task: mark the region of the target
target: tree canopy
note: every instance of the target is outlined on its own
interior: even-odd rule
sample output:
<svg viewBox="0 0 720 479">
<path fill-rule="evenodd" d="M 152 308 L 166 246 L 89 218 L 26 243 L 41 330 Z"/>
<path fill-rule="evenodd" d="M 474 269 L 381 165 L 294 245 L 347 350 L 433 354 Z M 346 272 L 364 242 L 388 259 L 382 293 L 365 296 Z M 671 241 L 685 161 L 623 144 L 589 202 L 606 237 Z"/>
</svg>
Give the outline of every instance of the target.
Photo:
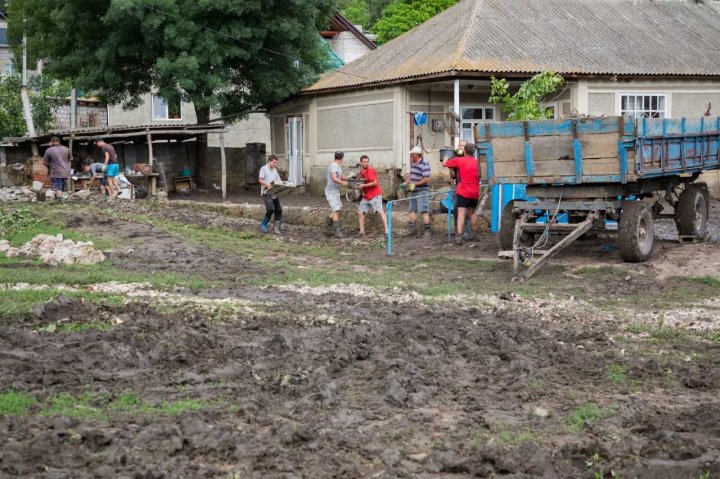
<svg viewBox="0 0 720 479">
<path fill-rule="evenodd" d="M 58 106 L 70 92 L 70 87 L 67 83 L 53 82 L 40 76 L 34 76 L 29 79 L 28 89 L 32 107 L 33 124 L 38 132 L 46 131 L 54 126 L 53 107 Z M 0 138 L 10 136 L 23 136 L 27 134 L 27 126 L 24 119 L 22 101 L 20 92 L 22 84 L 22 80 L 19 74 L 0 77 Z"/>
<path fill-rule="evenodd" d="M 563 84 L 564 80 L 558 73 L 548 71 L 540 73 L 525 81 L 515 93 L 511 94 L 508 82 L 504 79 L 491 78 L 491 95 L 489 99 L 491 103 L 500 103 L 502 111 L 508 114 L 507 121 L 526 120 L 531 120 L 552 118 L 552 111 L 541 104 L 546 95 L 555 92 L 559 86 Z"/>
<path fill-rule="evenodd" d="M 455 4 L 458 0 L 346 0 L 344 6 L 343 13 L 352 23 L 359 24 L 377 34 L 377 43 L 382 44 L 402 34 L 451 6 Z"/>
<path fill-rule="evenodd" d="M 56 78 L 71 80 L 76 87 L 95 92 L 104 101 L 130 108 L 139 106 L 142 95 L 156 90 L 169 100 L 190 101 L 194 103 L 199 123 L 206 123 L 212 110 L 226 115 L 261 108 L 291 96 L 327 68 L 328 59 L 317 34 L 337 8 L 337 0 L 162 0 L 23 0 L 9 2 L 9 37 L 18 58 L 23 29 L 27 34 L 29 55 L 46 60 L 45 73 Z"/>
</svg>

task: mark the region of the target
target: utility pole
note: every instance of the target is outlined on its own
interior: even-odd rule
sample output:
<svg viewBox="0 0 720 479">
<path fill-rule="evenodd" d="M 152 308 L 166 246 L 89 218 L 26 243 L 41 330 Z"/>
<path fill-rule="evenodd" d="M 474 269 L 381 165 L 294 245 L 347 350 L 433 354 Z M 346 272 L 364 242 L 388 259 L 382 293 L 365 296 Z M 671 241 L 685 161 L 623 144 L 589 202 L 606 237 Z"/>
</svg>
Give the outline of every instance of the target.
<svg viewBox="0 0 720 479">
<path fill-rule="evenodd" d="M 23 48 L 22 71 L 22 80 L 21 95 L 23 106 L 23 110 L 29 137 L 34 138 L 36 134 L 32 116 L 32 109 L 27 86 L 27 37 L 25 32 L 23 35 Z M 33 156 L 39 156 L 39 150 L 37 145 L 35 142 L 31 142 L 31 147 Z"/>
</svg>

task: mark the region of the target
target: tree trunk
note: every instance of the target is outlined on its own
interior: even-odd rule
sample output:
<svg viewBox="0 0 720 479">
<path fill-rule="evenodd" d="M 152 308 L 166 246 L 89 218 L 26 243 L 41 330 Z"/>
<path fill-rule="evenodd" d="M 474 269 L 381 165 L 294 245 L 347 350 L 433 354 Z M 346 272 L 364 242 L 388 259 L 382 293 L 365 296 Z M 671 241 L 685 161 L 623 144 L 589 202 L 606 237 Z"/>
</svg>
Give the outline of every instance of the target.
<svg viewBox="0 0 720 479">
<path fill-rule="evenodd" d="M 213 174 L 212 167 L 209 163 L 208 156 L 208 134 L 198 135 L 196 143 L 197 155 L 196 182 L 200 188 L 211 189 L 212 178 Z M 195 107 L 197 122 L 198 125 L 205 125 L 209 124 L 210 114 L 210 108 Z"/>
</svg>

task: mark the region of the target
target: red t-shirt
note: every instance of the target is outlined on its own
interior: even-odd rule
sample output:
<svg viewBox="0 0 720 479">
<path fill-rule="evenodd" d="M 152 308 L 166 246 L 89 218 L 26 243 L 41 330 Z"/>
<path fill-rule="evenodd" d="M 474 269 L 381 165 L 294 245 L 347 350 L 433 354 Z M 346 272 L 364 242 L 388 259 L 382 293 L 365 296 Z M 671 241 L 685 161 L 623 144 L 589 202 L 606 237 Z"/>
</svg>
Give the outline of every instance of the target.
<svg viewBox="0 0 720 479">
<path fill-rule="evenodd" d="M 455 193 L 466 198 L 475 199 L 479 199 L 479 177 L 478 160 L 472 156 L 464 156 L 462 157 L 456 157 L 448 160 L 444 163 L 446 167 L 452 167 L 457 168 L 460 180 Z"/>
<path fill-rule="evenodd" d="M 376 185 L 372 187 L 363 189 L 364 194 L 363 196 L 365 200 L 370 200 L 375 197 L 382 194 L 382 190 L 379 184 L 378 177 L 376 171 L 371 167 L 369 165 L 367 169 L 362 169 L 360 173 L 360 177 L 364 179 L 365 183 L 369 183 L 373 181 L 377 181 Z"/>
</svg>

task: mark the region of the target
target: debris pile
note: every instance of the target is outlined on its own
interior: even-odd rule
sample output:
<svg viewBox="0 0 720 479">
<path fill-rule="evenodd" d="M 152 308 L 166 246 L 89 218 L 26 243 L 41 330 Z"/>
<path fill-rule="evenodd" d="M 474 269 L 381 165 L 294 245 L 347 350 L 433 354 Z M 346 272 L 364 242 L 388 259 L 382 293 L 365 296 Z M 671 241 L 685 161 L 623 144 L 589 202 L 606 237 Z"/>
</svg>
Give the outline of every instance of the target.
<svg viewBox="0 0 720 479">
<path fill-rule="evenodd" d="M 95 249 L 92 242 L 75 242 L 71 240 L 65 240 L 61 234 L 54 235 L 40 234 L 19 248 L 11 247 L 8 240 L 0 240 L 0 250 L 9 258 L 23 256 L 30 258 L 39 258 L 43 263 L 51 265 L 68 264 L 94 264 L 106 260 L 103 252 Z"/>
<path fill-rule="evenodd" d="M 27 202 L 36 200 L 36 193 L 29 188 L 24 186 L 18 187 L 12 187 L 0 188 L 0 202 Z"/>
</svg>

